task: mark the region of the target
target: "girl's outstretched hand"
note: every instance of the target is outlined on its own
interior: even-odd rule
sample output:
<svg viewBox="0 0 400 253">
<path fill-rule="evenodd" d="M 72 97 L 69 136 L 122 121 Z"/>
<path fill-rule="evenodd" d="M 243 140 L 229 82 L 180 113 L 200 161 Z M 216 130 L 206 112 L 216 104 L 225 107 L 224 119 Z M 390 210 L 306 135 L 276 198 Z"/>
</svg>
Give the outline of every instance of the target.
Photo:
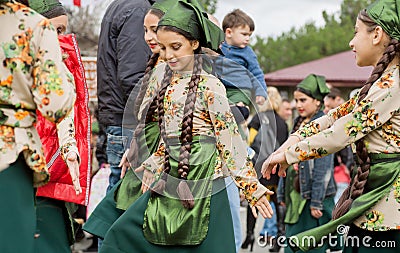
<svg viewBox="0 0 400 253">
<path fill-rule="evenodd" d="M 275 174 L 277 169 L 279 169 L 278 174 L 278 176 L 283 177 L 287 176 L 286 175 L 286 170 L 289 166 L 289 165 L 286 160 L 285 153 L 282 151 L 276 151 L 270 155 L 264 162 L 262 166 L 262 171 L 261 169 L 262 174 L 266 179 L 270 179 L 271 175 L 271 174 Z"/>
<path fill-rule="evenodd" d="M 273 210 L 269 202 L 266 197 L 267 196 L 262 196 L 255 204 L 255 205 L 251 207 L 253 215 L 256 219 L 258 217 L 257 212 L 257 208 L 258 210 L 264 218 L 272 218 L 273 212 Z M 267 194 L 272 195 L 273 193 L 272 191 L 268 190 Z"/>
<path fill-rule="evenodd" d="M 127 155 L 129 151 L 129 149 L 127 149 L 124 153 L 120 162 L 118 166 L 119 167 L 121 167 L 121 174 L 120 178 L 123 178 L 126 173 L 127 170 L 130 166 L 130 164 L 127 158 Z"/>
<path fill-rule="evenodd" d="M 80 195 L 78 194 L 82 193 L 82 189 L 80 185 L 79 176 L 80 176 L 79 167 L 78 155 L 74 152 L 70 152 L 67 156 L 66 163 L 68 167 L 69 171 L 72 181 L 76 194 L 76 195 Z"/>
<path fill-rule="evenodd" d="M 146 170 L 143 165 L 134 170 L 137 174 L 138 173 L 143 171 L 142 185 L 141 187 L 142 193 L 145 193 L 150 188 L 151 184 L 155 181 L 155 177 L 153 173 L 147 169 Z"/>
</svg>

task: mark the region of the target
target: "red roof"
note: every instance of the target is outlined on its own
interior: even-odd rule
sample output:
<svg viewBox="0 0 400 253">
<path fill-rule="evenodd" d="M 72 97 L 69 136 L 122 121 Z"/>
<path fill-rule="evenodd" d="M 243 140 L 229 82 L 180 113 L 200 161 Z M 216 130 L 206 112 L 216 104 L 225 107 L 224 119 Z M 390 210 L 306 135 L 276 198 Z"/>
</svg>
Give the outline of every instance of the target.
<svg viewBox="0 0 400 253">
<path fill-rule="evenodd" d="M 326 77 L 326 81 L 336 87 L 360 87 L 370 75 L 372 71 L 373 67 L 357 67 L 354 54 L 352 51 L 346 51 L 340 53 L 316 60 L 304 63 L 283 69 L 265 74 L 265 78 L 267 85 L 278 86 L 295 86 L 308 75 L 312 73 L 325 76 Z"/>
</svg>

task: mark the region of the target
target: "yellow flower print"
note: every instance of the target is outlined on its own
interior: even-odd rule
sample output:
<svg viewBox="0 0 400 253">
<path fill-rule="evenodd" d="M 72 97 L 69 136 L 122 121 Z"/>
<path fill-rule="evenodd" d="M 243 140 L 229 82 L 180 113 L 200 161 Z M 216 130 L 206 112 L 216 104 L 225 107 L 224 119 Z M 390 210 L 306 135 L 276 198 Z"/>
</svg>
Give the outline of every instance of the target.
<svg viewBox="0 0 400 253">
<path fill-rule="evenodd" d="M 395 182 L 394 185 L 394 196 L 397 202 L 400 203 L 400 175 Z"/>
<path fill-rule="evenodd" d="M 13 149 L 13 146 L 15 142 L 14 128 L 7 126 L 2 126 L 4 125 L 0 126 L 0 138 L 4 145 L 3 149 Z M 3 148 L 0 148 L 0 152 L 2 149 Z"/>
<path fill-rule="evenodd" d="M 361 117 L 363 128 L 363 129 L 368 128 L 374 128 L 375 124 L 375 123 L 378 119 L 378 115 L 379 114 L 375 113 L 375 109 L 369 109 L 362 113 Z"/>
<path fill-rule="evenodd" d="M 53 26 L 51 26 L 51 22 L 47 19 L 44 19 L 40 21 L 39 24 L 43 29 L 49 29 L 53 28 L 51 29 L 54 30 Z"/>
<path fill-rule="evenodd" d="M 319 132 L 320 130 L 320 126 L 319 124 L 314 122 L 310 122 L 310 123 L 306 125 L 306 126 L 299 130 L 299 134 L 304 137 L 308 137 L 313 135 Z"/>
<path fill-rule="evenodd" d="M 29 112 L 27 111 L 17 111 L 14 115 L 15 118 L 20 121 L 21 119 L 22 121 L 25 117 L 29 116 Z"/>
<path fill-rule="evenodd" d="M 64 94 L 64 90 L 60 89 L 56 89 L 58 90 L 55 90 L 55 92 L 58 96 L 62 96 Z"/>
<path fill-rule="evenodd" d="M 362 228 L 364 229 L 377 231 L 378 230 L 382 230 L 382 228 L 381 224 L 382 224 L 384 220 L 384 216 L 382 212 L 376 210 L 372 210 L 372 211 L 365 214 L 365 219 L 366 217 L 367 221 L 361 224 Z"/>
<path fill-rule="evenodd" d="M 353 120 L 353 121 L 348 122 L 345 126 L 346 135 L 355 137 L 359 131 L 360 132 L 362 129 L 362 124 L 357 121 Z"/>
<path fill-rule="evenodd" d="M 377 86 L 382 89 L 387 88 L 389 88 L 393 86 L 394 81 L 392 77 L 392 73 L 388 73 L 382 77 L 377 83 Z"/>
<path fill-rule="evenodd" d="M 214 104 L 214 98 L 215 100 L 214 93 L 210 91 L 207 91 L 206 94 L 207 99 L 207 103 L 210 105 Z"/>
</svg>

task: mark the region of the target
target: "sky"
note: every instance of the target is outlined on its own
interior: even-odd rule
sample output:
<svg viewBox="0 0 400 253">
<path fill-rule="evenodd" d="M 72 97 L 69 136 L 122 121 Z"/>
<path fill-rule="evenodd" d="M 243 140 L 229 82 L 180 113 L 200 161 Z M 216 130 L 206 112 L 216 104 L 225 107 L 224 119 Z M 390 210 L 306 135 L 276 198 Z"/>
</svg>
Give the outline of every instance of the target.
<svg viewBox="0 0 400 253">
<path fill-rule="evenodd" d="M 284 32 L 288 32 L 293 27 L 299 28 L 310 21 L 315 21 L 316 26 L 320 26 L 324 25 L 322 14 L 324 10 L 329 14 L 339 13 L 341 4 L 343 0 L 270 0 L 218 0 L 217 11 L 216 9 L 215 17 L 222 23 L 223 18 L 226 14 L 234 9 L 238 8 L 247 13 L 255 22 L 255 28 L 254 35 L 258 35 L 265 38 L 269 36 L 277 37 Z"/>
<path fill-rule="evenodd" d="M 269 36 L 278 36 L 284 32 L 288 32 L 293 27 L 298 28 L 313 20 L 318 27 L 324 25 L 322 14 L 323 10 L 327 11 L 328 15 L 340 12 L 340 6 L 343 0 L 257 0 L 218 0 L 217 8 L 214 16 L 222 23 L 223 17 L 229 12 L 236 8 L 238 8 L 242 10 L 252 17 L 255 23 L 255 29 L 254 34 L 265 38 Z M 104 0 L 81 0 L 83 6 L 84 6 L 101 2 Z M 73 0 L 61 0 L 62 3 L 68 5 L 72 5 Z"/>
</svg>

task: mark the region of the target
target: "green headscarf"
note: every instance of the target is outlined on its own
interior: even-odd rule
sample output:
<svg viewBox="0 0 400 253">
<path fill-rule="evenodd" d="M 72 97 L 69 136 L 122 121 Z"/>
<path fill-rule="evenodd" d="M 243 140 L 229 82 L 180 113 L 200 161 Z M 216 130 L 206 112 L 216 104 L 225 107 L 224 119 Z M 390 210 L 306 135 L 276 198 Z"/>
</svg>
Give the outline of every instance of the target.
<svg viewBox="0 0 400 253">
<path fill-rule="evenodd" d="M 57 17 L 63 15 L 67 15 L 66 9 L 63 6 L 58 0 L 29 0 L 29 4 L 30 8 L 31 8 L 45 17 L 49 19 Z"/>
<path fill-rule="evenodd" d="M 196 5 L 192 3 L 187 3 L 190 1 L 179 1 L 171 8 L 170 8 L 160 20 L 158 24 L 160 26 L 172 26 L 191 34 L 194 38 L 200 42 L 200 46 L 209 48 L 215 51 L 219 51 L 219 46 L 224 39 L 224 34 L 222 30 L 211 21 L 207 18 L 207 14 L 199 9 Z"/>
<path fill-rule="evenodd" d="M 396 39 L 400 41 L 400 1 L 396 0 L 380 0 L 375 2 L 368 6 L 366 10 L 370 18 L 374 20 L 378 25 L 382 27 L 385 32 L 391 36 L 389 37 Z"/>
<path fill-rule="evenodd" d="M 158 0 L 152 5 L 151 9 L 155 9 L 159 10 L 164 13 L 165 13 L 174 5 L 179 1 L 177 0 Z M 185 0 L 185 2 L 192 4 L 197 7 L 200 11 L 205 12 L 205 10 L 201 4 L 196 0 Z"/>
<path fill-rule="evenodd" d="M 327 87 L 325 78 L 326 77 L 313 74 L 310 74 L 296 86 L 298 90 L 320 101 L 323 101 L 323 99 L 330 91 L 331 90 Z"/>
<path fill-rule="evenodd" d="M 159 10 L 164 13 L 165 13 L 179 0 L 158 0 L 152 5 L 151 9 L 155 9 Z"/>
</svg>

